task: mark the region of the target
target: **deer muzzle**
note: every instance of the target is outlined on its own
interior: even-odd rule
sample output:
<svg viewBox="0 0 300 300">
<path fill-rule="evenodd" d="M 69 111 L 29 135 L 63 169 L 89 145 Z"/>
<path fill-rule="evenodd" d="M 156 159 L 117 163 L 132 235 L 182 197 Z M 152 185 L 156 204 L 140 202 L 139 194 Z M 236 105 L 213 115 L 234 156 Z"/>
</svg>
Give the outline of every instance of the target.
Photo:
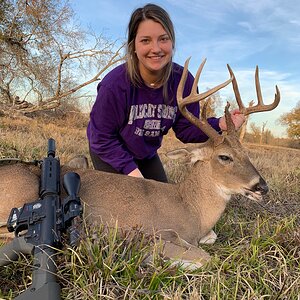
<svg viewBox="0 0 300 300">
<path fill-rule="evenodd" d="M 262 200 L 262 196 L 268 193 L 269 188 L 265 180 L 261 177 L 260 177 L 258 182 L 254 184 L 251 188 L 246 188 L 244 192 L 245 192 L 244 195 L 248 198 L 255 201 L 259 201 Z"/>
<path fill-rule="evenodd" d="M 269 189 L 269 188 L 265 180 L 261 177 L 260 176 L 259 182 L 253 187 L 253 191 L 256 193 L 257 192 L 261 194 L 262 195 L 264 195 L 268 193 Z"/>
</svg>

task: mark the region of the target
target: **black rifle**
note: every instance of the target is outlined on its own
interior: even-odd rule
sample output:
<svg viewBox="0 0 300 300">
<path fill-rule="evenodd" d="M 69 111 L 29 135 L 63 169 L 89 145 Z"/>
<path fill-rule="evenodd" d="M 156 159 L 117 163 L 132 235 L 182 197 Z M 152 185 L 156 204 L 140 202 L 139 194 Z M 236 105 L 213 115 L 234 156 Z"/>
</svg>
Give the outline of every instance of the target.
<svg viewBox="0 0 300 300">
<path fill-rule="evenodd" d="M 58 248 L 62 247 L 62 242 L 63 234 L 67 233 L 69 238 L 70 245 L 73 246 L 77 244 L 79 237 L 78 225 L 79 225 L 82 212 L 82 206 L 78 195 L 80 187 L 80 177 L 77 173 L 69 172 L 64 175 L 63 184 L 67 197 L 61 201 L 60 194 L 60 164 L 59 159 L 55 158 L 55 141 L 49 138 L 47 157 L 37 163 L 41 166 L 41 173 L 39 193 L 39 199 L 33 202 L 25 204 L 21 209 L 13 208 L 8 219 L 7 226 L 8 230 L 15 233 L 15 237 L 11 242 L 0 249 L 0 266 L 4 266 L 18 259 L 19 254 L 33 254 L 33 262 L 32 285 L 24 292 L 15 298 L 19 300 L 52 300 L 61 299 L 60 294 L 61 290 L 60 286 L 56 280 L 56 269 L 55 256 Z"/>
</svg>

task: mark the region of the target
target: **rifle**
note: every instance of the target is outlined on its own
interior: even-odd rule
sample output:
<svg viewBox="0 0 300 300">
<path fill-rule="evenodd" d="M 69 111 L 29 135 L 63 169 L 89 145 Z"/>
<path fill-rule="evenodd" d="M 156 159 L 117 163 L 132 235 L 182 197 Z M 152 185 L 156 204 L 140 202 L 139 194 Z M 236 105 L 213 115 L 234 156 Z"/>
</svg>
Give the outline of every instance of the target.
<svg viewBox="0 0 300 300">
<path fill-rule="evenodd" d="M 15 298 L 19 300 L 52 300 L 61 299 L 60 294 L 61 290 L 60 286 L 56 280 L 56 271 L 55 256 L 58 248 L 62 247 L 62 240 L 63 234 L 68 234 L 70 246 L 74 246 L 78 243 L 79 237 L 78 225 L 80 222 L 82 211 L 81 201 L 78 195 L 80 187 L 80 176 L 74 172 L 69 172 L 64 175 L 63 184 L 67 197 L 61 201 L 60 194 L 60 161 L 55 156 L 55 141 L 49 138 L 47 157 L 40 161 L 37 161 L 41 168 L 41 174 L 39 192 L 39 199 L 30 203 L 26 203 L 21 209 L 13 208 L 8 219 L 7 227 L 10 232 L 14 232 L 15 236 L 12 242 L 0 248 L 0 266 L 4 266 L 18 259 L 19 254 L 33 254 L 33 261 L 32 284 L 27 290 Z"/>
</svg>

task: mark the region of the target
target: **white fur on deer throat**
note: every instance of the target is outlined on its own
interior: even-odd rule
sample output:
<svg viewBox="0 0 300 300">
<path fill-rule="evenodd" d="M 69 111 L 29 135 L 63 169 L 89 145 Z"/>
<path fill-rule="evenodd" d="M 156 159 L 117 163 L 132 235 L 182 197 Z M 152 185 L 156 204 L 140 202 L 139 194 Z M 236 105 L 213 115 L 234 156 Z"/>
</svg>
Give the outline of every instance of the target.
<svg viewBox="0 0 300 300">
<path fill-rule="evenodd" d="M 224 186 L 220 184 L 216 184 L 217 189 L 218 189 L 217 191 L 220 196 L 221 197 L 227 202 L 231 199 L 231 195 L 233 194 L 232 190 L 227 188 Z"/>
</svg>

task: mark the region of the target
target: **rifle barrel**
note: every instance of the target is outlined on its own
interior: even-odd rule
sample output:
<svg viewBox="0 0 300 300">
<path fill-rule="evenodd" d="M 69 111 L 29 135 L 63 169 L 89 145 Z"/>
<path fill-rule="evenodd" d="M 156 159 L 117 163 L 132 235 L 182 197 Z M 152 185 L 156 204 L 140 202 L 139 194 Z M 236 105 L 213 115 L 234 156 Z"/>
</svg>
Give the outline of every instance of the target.
<svg viewBox="0 0 300 300">
<path fill-rule="evenodd" d="M 50 157 L 50 156 L 54 158 L 55 156 L 55 149 L 56 151 L 55 140 L 51 138 L 49 139 L 48 140 L 48 149 L 47 156 Z"/>
</svg>

